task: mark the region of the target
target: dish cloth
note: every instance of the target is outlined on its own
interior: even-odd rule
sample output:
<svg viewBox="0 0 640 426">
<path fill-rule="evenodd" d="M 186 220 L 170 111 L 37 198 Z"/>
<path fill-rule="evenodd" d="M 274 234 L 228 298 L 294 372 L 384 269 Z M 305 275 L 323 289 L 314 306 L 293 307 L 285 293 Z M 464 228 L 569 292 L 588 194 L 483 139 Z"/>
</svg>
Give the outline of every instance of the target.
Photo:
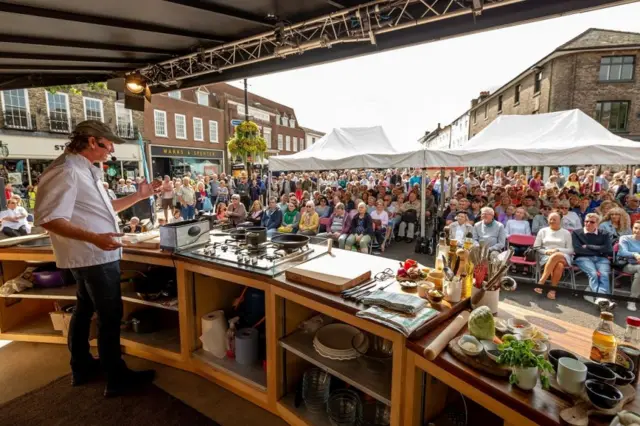
<svg viewBox="0 0 640 426">
<path fill-rule="evenodd" d="M 389 292 L 378 290 L 365 297 L 362 301 L 363 304 L 368 305 L 375 305 L 403 313 L 410 314 L 414 314 L 418 312 L 428 304 L 425 300 L 412 295 Z"/>
<path fill-rule="evenodd" d="M 437 311 L 429 307 L 424 307 L 414 314 L 406 314 L 390 310 L 377 306 L 372 306 L 365 310 L 358 312 L 355 316 L 376 322 L 398 331 L 406 337 L 408 337 L 416 330 L 428 320 L 437 315 Z"/>
</svg>

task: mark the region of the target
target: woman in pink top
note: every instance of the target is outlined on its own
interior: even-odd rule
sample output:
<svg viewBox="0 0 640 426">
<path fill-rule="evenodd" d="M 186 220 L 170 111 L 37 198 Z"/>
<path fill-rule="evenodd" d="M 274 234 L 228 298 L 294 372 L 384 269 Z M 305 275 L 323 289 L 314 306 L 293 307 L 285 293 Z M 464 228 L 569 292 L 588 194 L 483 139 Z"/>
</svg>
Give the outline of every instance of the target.
<svg viewBox="0 0 640 426">
<path fill-rule="evenodd" d="M 529 185 L 529 187 L 534 190 L 538 195 L 540 192 L 544 187 L 541 176 L 541 172 L 535 172 L 534 177 L 530 180 Z"/>
</svg>

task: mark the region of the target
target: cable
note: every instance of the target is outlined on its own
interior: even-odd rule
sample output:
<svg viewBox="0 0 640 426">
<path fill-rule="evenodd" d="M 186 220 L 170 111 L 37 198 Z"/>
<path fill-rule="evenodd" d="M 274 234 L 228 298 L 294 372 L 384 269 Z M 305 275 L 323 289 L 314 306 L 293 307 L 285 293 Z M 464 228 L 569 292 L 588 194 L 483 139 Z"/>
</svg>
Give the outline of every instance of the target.
<svg viewBox="0 0 640 426">
<path fill-rule="evenodd" d="M 463 402 L 465 409 L 465 426 L 469 425 L 468 424 L 468 408 L 466 402 L 466 400 L 464 396 L 461 392 L 459 392 Z"/>
</svg>

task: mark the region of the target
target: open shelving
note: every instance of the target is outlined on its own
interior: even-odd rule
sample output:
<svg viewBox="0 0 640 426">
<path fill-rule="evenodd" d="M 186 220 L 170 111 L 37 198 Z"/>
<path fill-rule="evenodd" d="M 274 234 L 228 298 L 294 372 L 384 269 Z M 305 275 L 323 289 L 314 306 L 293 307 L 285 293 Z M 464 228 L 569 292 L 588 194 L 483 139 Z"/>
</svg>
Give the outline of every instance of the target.
<svg viewBox="0 0 640 426">
<path fill-rule="evenodd" d="M 308 410 L 302 400 L 297 408 L 295 402 L 295 394 L 289 393 L 278 401 L 281 405 L 294 415 L 303 421 L 306 425 L 321 426 L 331 426 L 328 414 L 325 412 L 314 413 Z"/>
<path fill-rule="evenodd" d="M 121 339 L 126 347 L 127 341 L 133 342 L 158 349 L 164 350 L 178 354 L 181 352 L 180 341 L 180 336 L 178 328 L 165 328 L 149 333 L 138 333 L 128 330 L 121 330 Z"/>
<path fill-rule="evenodd" d="M 318 354 L 314 348 L 313 344 L 314 334 L 299 330 L 281 339 L 279 343 L 281 347 L 310 363 L 322 369 L 378 400 L 388 405 L 391 405 L 391 375 L 386 375 L 374 374 L 361 363 L 357 359 L 353 360 L 339 361 L 326 358 Z"/>
<path fill-rule="evenodd" d="M 215 369 L 223 372 L 242 382 L 266 392 L 267 387 L 266 380 L 266 373 L 261 364 L 247 365 L 238 364 L 235 360 L 225 357 L 220 359 L 201 348 L 192 353 L 192 357 L 197 359 Z"/>
</svg>

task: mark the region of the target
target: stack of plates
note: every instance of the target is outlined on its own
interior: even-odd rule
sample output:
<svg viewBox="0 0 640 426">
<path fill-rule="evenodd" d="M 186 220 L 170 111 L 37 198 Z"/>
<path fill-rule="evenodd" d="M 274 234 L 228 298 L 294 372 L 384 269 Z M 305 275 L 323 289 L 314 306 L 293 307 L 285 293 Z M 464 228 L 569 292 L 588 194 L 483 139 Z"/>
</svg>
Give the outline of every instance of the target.
<svg viewBox="0 0 640 426">
<path fill-rule="evenodd" d="M 358 358 L 361 353 L 366 353 L 369 342 L 367 338 L 359 347 L 360 353 L 352 345 L 353 337 L 359 334 L 360 330 L 350 325 L 337 323 L 339 324 L 330 324 L 319 329 L 315 336 L 313 343 L 314 348 L 321 356 L 335 360 L 349 360 Z"/>
</svg>

